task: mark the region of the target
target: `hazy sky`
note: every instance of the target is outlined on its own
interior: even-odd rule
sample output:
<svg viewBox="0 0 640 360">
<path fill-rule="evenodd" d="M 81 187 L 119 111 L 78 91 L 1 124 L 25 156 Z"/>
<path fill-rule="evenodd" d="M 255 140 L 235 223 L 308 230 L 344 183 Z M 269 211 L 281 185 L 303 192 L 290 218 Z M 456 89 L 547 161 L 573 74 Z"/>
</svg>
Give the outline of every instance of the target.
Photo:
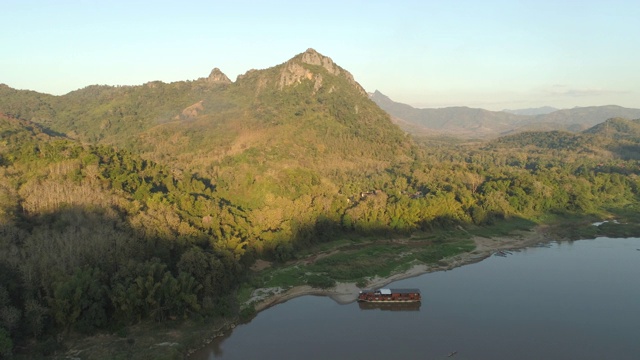
<svg viewBox="0 0 640 360">
<path fill-rule="evenodd" d="M 93 84 L 136 85 L 155 80 L 166 81 L 193 80 L 208 75 L 212 68 L 218 67 L 233 80 L 250 69 L 263 69 L 282 63 L 310 47 L 329 57 L 352 74 L 367 91 L 379 90 L 396 101 L 422 107 L 466 106 L 500 110 L 550 105 L 561 108 L 613 104 L 640 109 L 640 1 L 582 0 L 491 1 L 422 0 L 366 1 L 335 0 L 313 1 L 233 1 L 39 0 L 0 0 L 2 19 L 0 34 L 0 82 L 19 89 L 29 89 L 58 95 Z"/>
</svg>

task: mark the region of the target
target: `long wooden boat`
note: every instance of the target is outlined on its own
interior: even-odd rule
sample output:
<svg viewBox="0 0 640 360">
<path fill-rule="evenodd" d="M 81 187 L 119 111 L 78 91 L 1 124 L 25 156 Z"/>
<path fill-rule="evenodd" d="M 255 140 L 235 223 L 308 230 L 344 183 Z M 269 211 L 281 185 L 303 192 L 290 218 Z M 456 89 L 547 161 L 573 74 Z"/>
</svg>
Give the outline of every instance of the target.
<svg viewBox="0 0 640 360">
<path fill-rule="evenodd" d="M 396 302 L 400 303 L 407 302 L 421 302 L 421 294 L 419 289 L 390 289 L 380 288 L 382 289 L 368 290 L 360 290 L 357 301 L 362 302 L 374 302 L 387 303 Z"/>
<path fill-rule="evenodd" d="M 369 310 L 388 311 L 420 311 L 421 307 L 421 301 L 415 302 L 369 302 L 361 301 L 357 303 L 360 310 L 371 311 Z"/>
</svg>

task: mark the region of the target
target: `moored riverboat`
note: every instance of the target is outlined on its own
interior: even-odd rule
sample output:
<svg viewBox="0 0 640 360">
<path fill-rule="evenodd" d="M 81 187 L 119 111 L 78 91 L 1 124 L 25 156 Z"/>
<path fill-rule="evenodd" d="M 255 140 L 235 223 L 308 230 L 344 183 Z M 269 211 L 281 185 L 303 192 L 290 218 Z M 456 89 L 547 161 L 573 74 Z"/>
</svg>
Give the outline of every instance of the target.
<svg viewBox="0 0 640 360">
<path fill-rule="evenodd" d="M 386 311 L 420 311 L 421 307 L 421 301 L 415 302 L 371 302 L 359 301 L 358 304 L 359 309 L 367 311 L 371 310 Z"/>
<path fill-rule="evenodd" d="M 388 303 L 395 302 L 399 303 L 412 302 L 421 302 L 421 294 L 419 289 L 383 289 L 367 290 L 361 290 L 357 300 L 360 302 L 373 302 Z"/>
</svg>

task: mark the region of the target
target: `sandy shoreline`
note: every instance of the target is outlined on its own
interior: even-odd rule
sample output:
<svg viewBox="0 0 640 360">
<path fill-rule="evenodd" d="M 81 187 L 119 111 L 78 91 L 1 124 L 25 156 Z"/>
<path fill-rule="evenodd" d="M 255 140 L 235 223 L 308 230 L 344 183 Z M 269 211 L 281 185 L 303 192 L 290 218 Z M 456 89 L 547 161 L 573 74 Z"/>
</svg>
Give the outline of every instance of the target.
<svg viewBox="0 0 640 360">
<path fill-rule="evenodd" d="M 478 262 L 496 253 L 503 251 L 511 251 L 548 243 L 552 241 L 546 234 L 546 227 L 539 226 L 530 231 L 520 231 L 509 236 L 488 238 L 478 237 L 473 237 L 476 247 L 474 251 L 457 255 L 440 261 L 436 264 L 428 265 L 417 265 L 402 273 L 397 273 L 385 278 L 374 278 L 369 281 L 366 289 L 383 287 L 392 282 L 421 275 L 425 273 L 448 270 L 468 264 Z M 273 306 L 301 296 L 310 295 L 327 296 L 341 304 L 347 304 L 355 301 L 361 289 L 354 283 L 338 283 L 335 287 L 328 289 L 321 289 L 308 286 L 299 286 L 288 289 L 274 288 L 257 289 L 254 293 L 254 297 L 247 302 L 254 305 L 255 312 L 259 312 Z M 202 347 L 236 327 L 234 322 L 220 327 L 211 337 L 206 339 L 201 345 Z M 260 262 L 254 270 L 258 271 L 262 267 L 269 265 L 265 262 Z M 187 357 L 198 350 L 193 349 L 187 352 Z"/>
<path fill-rule="evenodd" d="M 545 227 L 538 226 L 529 231 L 521 231 L 507 237 L 499 237 L 487 238 L 475 236 L 473 239 L 477 247 L 474 251 L 457 255 L 443 260 L 436 265 L 426 265 L 422 264 L 414 266 L 405 272 L 394 274 L 388 277 L 371 279 L 365 288 L 380 288 L 392 282 L 421 275 L 430 272 L 449 270 L 464 265 L 480 261 L 498 252 L 520 249 L 553 241 L 546 236 Z M 321 289 L 308 286 L 297 286 L 285 291 L 281 289 L 274 289 L 265 292 L 265 296 L 253 305 L 257 312 L 300 296 L 309 295 L 317 295 L 328 296 L 338 303 L 345 304 L 355 301 L 360 289 L 355 283 L 338 283 L 335 287 L 328 289 Z"/>
</svg>

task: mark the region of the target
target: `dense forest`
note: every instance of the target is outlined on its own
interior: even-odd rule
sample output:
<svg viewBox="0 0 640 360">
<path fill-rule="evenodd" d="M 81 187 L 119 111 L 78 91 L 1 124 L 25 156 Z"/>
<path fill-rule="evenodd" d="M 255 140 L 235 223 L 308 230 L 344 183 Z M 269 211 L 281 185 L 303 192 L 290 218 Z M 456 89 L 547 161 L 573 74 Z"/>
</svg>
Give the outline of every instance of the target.
<svg viewBox="0 0 640 360">
<path fill-rule="evenodd" d="M 640 140 L 637 120 L 612 119 L 583 133 L 530 132 L 507 136 L 488 142 L 455 142 L 426 138 L 414 140 L 403 134 L 376 105 L 372 103 L 344 69 L 309 51 L 275 68 L 249 72 L 234 83 L 154 83 L 131 88 L 92 87 L 60 97 L 1 88 L 0 108 L 0 350 L 3 357 L 30 344 L 33 351 L 48 355 L 57 349 L 64 334 L 110 332 L 141 322 L 231 315 L 238 311 L 233 292 L 250 277 L 249 267 L 259 258 L 284 263 L 311 246 L 348 236 L 401 236 L 461 226 L 484 226 L 511 218 L 536 219 L 547 214 L 601 214 L 611 209 L 637 210 L 640 181 Z"/>
</svg>

